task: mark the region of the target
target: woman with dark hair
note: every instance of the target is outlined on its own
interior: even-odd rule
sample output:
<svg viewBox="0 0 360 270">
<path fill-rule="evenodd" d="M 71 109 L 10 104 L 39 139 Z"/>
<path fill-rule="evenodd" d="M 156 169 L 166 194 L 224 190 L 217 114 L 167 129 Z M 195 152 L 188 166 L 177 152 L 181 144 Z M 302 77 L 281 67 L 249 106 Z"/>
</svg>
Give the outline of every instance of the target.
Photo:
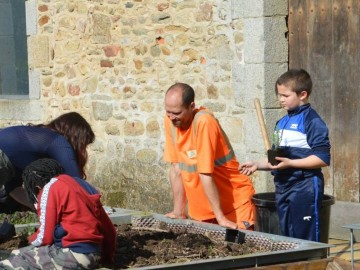
<svg viewBox="0 0 360 270">
<path fill-rule="evenodd" d="M 85 167 L 88 157 L 86 147 L 95 140 L 95 136 L 88 122 L 78 113 L 72 112 L 61 115 L 47 124 L 13 126 L 0 129 L 0 187 L 3 186 L 1 192 L 1 197 L 5 198 L 9 195 L 18 202 L 32 209 L 32 206 L 26 199 L 22 185 L 21 175 L 26 166 L 37 159 L 44 158 L 51 158 L 57 160 L 65 170 L 65 173 L 71 176 L 84 178 L 86 180 Z M 0 202 L 5 201 L 0 198 Z"/>
<path fill-rule="evenodd" d="M 29 200 L 35 205 L 39 218 L 39 228 L 28 238 L 30 246 L 13 251 L 8 259 L 0 262 L 0 269 L 98 269 L 101 263 L 108 265 L 113 262 L 116 244 L 116 234 L 114 226 L 102 206 L 99 192 L 86 181 L 80 178 L 63 174 L 64 170 L 56 160 L 44 158 L 35 161 L 26 167 L 22 175 L 27 196 Z"/>
<path fill-rule="evenodd" d="M 79 114 L 75 112 L 71 112 L 61 115 L 53 120 L 48 124 L 41 124 L 36 126 L 40 127 L 44 127 L 49 128 L 64 136 L 71 145 L 74 151 L 76 156 L 76 160 L 82 177 L 86 180 L 86 175 L 84 170 L 88 157 L 87 151 L 86 149 L 87 145 L 93 143 L 95 139 L 95 136 L 88 122 Z"/>
</svg>

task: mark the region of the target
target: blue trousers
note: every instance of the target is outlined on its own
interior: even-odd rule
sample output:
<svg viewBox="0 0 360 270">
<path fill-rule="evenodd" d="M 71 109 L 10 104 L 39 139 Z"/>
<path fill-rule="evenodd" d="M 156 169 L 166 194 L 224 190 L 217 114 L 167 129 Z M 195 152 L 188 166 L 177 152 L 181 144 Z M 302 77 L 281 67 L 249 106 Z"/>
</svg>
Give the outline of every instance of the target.
<svg viewBox="0 0 360 270">
<path fill-rule="evenodd" d="M 297 181 L 292 185 L 286 188 L 276 187 L 275 196 L 277 210 L 279 217 L 280 227 L 282 235 L 307 240 L 320 242 L 320 210 L 324 192 L 324 179 L 314 176 L 316 177 L 309 178 L 299 181 Z"/>
</svg>

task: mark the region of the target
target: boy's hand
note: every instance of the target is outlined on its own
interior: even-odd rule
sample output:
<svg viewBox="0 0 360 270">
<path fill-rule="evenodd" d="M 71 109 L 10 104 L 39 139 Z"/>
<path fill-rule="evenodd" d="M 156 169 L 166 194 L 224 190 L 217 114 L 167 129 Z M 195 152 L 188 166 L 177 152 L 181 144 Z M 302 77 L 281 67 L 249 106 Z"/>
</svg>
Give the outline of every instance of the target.
<svg viewBox="0 0 360 270">
<path fill-rule="evenodd" d="M 269 162 L 269 167 L 273 170 L 279 170 L 288 168 L 292 167 L 291 165 L 291 161 L 293 160 L 283 157 L 275 157 L 275 159 L 279 161 L 279 164 L 275 165 L 271 165 Z"/>
<path fill-rule="evenodd" d="M 252 161 L 248 161 L 248 162 L 243 163 L 239 165 L 239 172 L 243 174 L 248 176 L 255 172 L 257 169 L 257 165 L 256 163 Z"/>
<path fill-rule="evenodd" d="M 281 163 L 277 164 L 279 165 L 273 166 L 270 164 L 268 164 L 269 168 L 272 169 L 276 169 L 278 170 L 290 168 L 314 169 L 320 168 L 326 166 L 327 166 L 327 164 L 315 155 L 312 155 L 305 158 L 297 159 L 291 159 L 283 157 L 276 157 L 276 159 Z"/>
</svg>

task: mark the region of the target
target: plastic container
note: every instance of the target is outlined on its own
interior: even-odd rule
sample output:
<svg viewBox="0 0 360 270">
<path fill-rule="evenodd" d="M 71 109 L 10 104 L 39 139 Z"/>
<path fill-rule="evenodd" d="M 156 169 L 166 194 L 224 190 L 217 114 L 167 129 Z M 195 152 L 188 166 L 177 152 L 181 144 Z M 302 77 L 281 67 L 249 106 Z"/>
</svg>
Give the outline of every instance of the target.
<svg viewBox="0 0 360 270">
<path fill-rule="evenodd" d="M 256 214 L 255 231 L 263 232 L 272 234 L 281 235 L 281 232 L 279 224 L 279 220 L 275 204 L 275 192 L 270 192 L 268 193 L 260 193 L 253 196 L 252 200 L 255 205 L 256 209 Z M 320 242 L 328 243 L 329 233 L 330 216 L 331 212 L 331 207 L 335 202 L 334 197 L 329 195 L 324 194 L 322 203 L 320 211 Z"/>
</svg>

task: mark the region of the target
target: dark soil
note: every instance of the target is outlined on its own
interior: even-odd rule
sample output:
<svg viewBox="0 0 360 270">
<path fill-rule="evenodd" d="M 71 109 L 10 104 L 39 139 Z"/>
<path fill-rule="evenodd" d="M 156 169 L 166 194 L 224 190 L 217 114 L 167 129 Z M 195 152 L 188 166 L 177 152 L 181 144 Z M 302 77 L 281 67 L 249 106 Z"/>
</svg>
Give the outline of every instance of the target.
<svg viewBox="0 0 360 270">
<path fill-rule="evenodd" d="M 160 223 L 156 228 L 133 227 L 125 224 L 116 227 L 117 231 L 117 245 L 114 265 L 106 265 L 105 267 L 112 269 L 123 269 L 147 266 L 153 266 L 165 264 L 182 263 L 196 260 L 200 260 L 230 256 L 235 256 L 267 251 L 264 247 L 256 246 L 252 243 L 236 244 L 225 241 L 214 236 L 208 236 L 201 234 L 190 233 L 184 229 L 173 231 L 164 224 Z M 6 220 L 13 224 L 23 224 L 36 222 L 37 214 L 28 212 L 9 197 L 6 203 L 0 203 L 0 224 Z M 30 228 L 20 234 L 5 240 L 0 233 L 0 259 L 6 258 L 11 251 L 28 245 L 27 236 L 33 232 Z"/>
<path fill-rule="evenodd" d="M 29 245 L 27 240 L 25 236 L 21 235 L 17 236 L 5 241 L 1 241 L 0 246 L 0 250 L 5 251 L 9 251 L 23 247 Z"/>
<path fill-rule="evenodd" d="M 204 235 L 189 233 L 185 230 L 176 232 L 167 230 L 148 228 L 133 228 L 129 225 L 117 226 L 117 246 L 114 266 L 113 264 L 104 266 L 113 269 L 123 269 L 135 267 L 151 266 L 165 264 L 188 262 L 194 260 L 200 260 L 212 258 L 219 258 L 229 256 L 235 256 L 265 251 L 264 248 L 258 247 L 253 244 L 243 243 L 245 244 L 237 244 L 218 239 L 212 239 Z M 28 245 L 25 234 L 13 238 L 7 241 L 0 242 L 0 251 L 4 252 L 23 247 Z"/>
<path fill-rule="evenodd" d="M 133 228 L 128 225 L 117 226 L 117 248 L 114 269 L 123 269 L 136 267 L 151 266 L 166 264 L 190 262 L 189 261 L 242 255 L 265 251 L 264 248 L 258 247 L 253 244 L 243 243 L 245 244 L 237 244 L 218 239 L 212 239 L 204 235 L 200 234 L 189 233 L 185 230 L 176 232 L 169 230 L 137 228 Z"/>
<path fill-rule="evenodd" d="M 116 227 L 117 233 L 117 244 L 114 265 L 105 265 L 103 266 L 112 269 L 117 269 L 138 268 L 146 266 L 152 266 L 177 263 L 183 263 L 192 261 L 231 256 L 236 256 L 269 251 L 264 246 L 256 245 L 250 241 L 243 244 L 237 244 L 224 241 L 224 237 L 207 234 L 206 235 L 187 231 L 185 227 L 174 231 L 164 223 L 160 222 L 155 228 L 135 227 L 125 224 Z M 0 203 L 0 225 L 7 221 L 13 224 L 27 224 L 37 222 L 37 214 L 29 212 L 20 205 L 8 198 L 7 204 Z M 6 240 L 0 232 L 0 260 L 6 258 L 11 251 L 28 245 L 27 237 L 35 230 L 30 227 L 21 234 Z M 16 232 L 12 234 L 6 234 L 11 236 Z"/>
</svg>

